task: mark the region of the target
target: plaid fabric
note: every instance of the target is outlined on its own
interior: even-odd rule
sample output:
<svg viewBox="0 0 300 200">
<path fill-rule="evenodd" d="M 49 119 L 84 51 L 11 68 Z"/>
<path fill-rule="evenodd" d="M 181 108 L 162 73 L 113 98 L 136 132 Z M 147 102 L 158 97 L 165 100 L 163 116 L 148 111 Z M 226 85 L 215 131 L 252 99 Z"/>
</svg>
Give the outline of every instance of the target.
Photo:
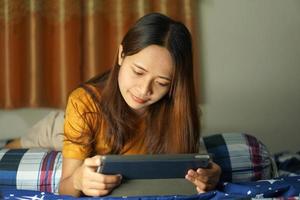
<svg viewBox="0 0 300 200">
<path fill-rule="evenodd" d="M 295 176 L 300 175 L 300 151 L 295 153 L 289 152 L 280 152 L 276 154 L 275 155 L 275 160 L 278 167 L 278 172 L 280 176 Z"/>
<path fill-rule="evenodd" d="M 272 173 L 273 167 L 272 162 L 272 158 L 267 149 L 266 146 L 254 137 L 250 135 L 241 133 L 225 133 L 221 134 L 217 134 L 203 138 L 206 147 L 208 152 L 214 155 L 214 160 L 222 169 L 221 180 L 225 182 L 238 182 L 253 181 L 263 179 L 268 179 L 273 177 Z"/>
<path fill-rule="evenodd" d="M 246 134 L 236 133 L 227 133 L 225 134 L 217 134 L 204 137 L 203 140 L 208 152 L 214 155 L 214 161 L 221 166 L 223 172 L 221 178 L 221 182 L 241 182 L 272 178 L 271 169 L 272 171 L 272 166 L 271 157 L 264 145 L 254 137 Z M 14 150 L 2 149 L 0 152 L 0 189 L 18 189 L 35 190 L 56 193 L 58 192 L 59 183 L 61 172 L 62 157 L 60 152 L 43 149 L 22 149 Z"/>
<path fill-rule="evenodd" d="M 62 161 L 61 157 L 61 153 L 56 151 L 50 151 L 43 149 L 20 149 L 14 150 L 2 149 L 0 152 L 0 188 L 23 189 L 32 190 L 36 190 L 57 193 L 58 191 L 59 181 L 61 174 L 61 165 Z"/>
</svg>

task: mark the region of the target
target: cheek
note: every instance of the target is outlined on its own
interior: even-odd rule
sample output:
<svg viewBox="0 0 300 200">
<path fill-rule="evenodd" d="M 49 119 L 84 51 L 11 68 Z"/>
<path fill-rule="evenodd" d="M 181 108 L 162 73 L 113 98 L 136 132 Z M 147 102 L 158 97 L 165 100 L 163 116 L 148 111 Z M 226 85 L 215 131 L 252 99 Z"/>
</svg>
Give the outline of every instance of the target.
<svg viewBox="0 0 300 200">
<path fill-rule="evenodd" d="M 118 83 L 120 88 L 123 89 L 127 89 L 133 86 L 133 84 L 134 84 L 132 80 L 133 80 L 133 79 L 129 73 L 127 72 L 129 71 L 123 70 L 120 69 L 119 75 L 118 78 Z"/>
</svg>

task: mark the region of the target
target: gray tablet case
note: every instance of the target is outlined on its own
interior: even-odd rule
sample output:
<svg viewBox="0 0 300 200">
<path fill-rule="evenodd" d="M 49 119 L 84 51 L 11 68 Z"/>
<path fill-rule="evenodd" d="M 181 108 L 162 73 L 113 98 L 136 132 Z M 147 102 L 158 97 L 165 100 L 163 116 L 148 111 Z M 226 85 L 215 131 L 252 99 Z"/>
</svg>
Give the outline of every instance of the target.
<svg viewBox="0 0 300 200">
<path fill-rule="evenodd" d="M 101 165 L 98 169 L 98 172 L 105 174 L 121 174 L 123 178 L 128 180 L 135 179 L 165 179 L 184 178 L 186 174 L 189 169 L 205 168 L 208 167 L 210 157 L 206 154 L 157 154 L 155 155 L 106 155 L 101 157 Z"/>
<path fill-rule="evenodd" d="M 173 195 L 194 195 L 198 193 L 196 189 L 196 188 L 197 187 L 187 180 L 183 178 L 179 179 L 135 179 L 122 181 L 122 184 L 118 187 L 113 190 L 108 196 L 111 197 L 121 197 L 140 196 L 138 197 L 145 196 L 150 196 Z"/>
</svg>

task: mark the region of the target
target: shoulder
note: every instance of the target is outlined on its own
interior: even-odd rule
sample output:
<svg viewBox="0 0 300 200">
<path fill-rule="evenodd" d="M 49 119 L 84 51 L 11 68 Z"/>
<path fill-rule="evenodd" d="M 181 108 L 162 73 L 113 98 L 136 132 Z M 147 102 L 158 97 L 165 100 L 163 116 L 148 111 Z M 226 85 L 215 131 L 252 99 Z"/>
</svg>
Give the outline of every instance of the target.
<svg viewBox="0 0 300 200">
<path fill-rule="evenodd" d="M 99 99 L 101 95 L 99 94 L 101 93 L 99 89 L 99 88 L 96 87 L 92 85 L 88 84 L 83 84 L 71 92 L 70 96 L 69 94 L 69 99 L 80 99 L 85 100 L 89 99 L 92 100 Z"/>
<path fill-rule="evenodd" d="M 70 98 L 81 98 L 83 97 L 92 98 L 94 94 L 96 97 L 100 97 L 100 92 L 99 88 L 96 87 L 90 84 L 83 84 L 81 85 L 71 92 L 71 93 L 69 97 Z"/>
<path fill-rule="evenodd" d="M 83 107 L 95 108 L 97 103 L 99 100 L 101 95 L 100 94 L 100 90 L 96 87 L 92 85 L 88 84 L 82 84 L 82 85 L 71 92 L 68 98 L 68 106 L 72 105 L 72 107 L 78 107 L 79 109 Z"/>
</svg>

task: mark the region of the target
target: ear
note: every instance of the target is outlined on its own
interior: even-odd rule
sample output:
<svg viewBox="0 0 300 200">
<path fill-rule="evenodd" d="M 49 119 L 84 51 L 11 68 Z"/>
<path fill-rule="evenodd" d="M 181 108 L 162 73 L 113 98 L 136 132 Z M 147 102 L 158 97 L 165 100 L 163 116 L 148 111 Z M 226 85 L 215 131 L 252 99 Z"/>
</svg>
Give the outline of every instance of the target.
<svg viewBox="0 0 300 200">
<path fill-rule="evenodd" d="M 124 58 L 123 59 L 122 53 L 123 55 L 123 48 L 122 44 L 120 44 L 118 52 L 118 62 L 119 66 L 121 66 Z"/>
</svg>

